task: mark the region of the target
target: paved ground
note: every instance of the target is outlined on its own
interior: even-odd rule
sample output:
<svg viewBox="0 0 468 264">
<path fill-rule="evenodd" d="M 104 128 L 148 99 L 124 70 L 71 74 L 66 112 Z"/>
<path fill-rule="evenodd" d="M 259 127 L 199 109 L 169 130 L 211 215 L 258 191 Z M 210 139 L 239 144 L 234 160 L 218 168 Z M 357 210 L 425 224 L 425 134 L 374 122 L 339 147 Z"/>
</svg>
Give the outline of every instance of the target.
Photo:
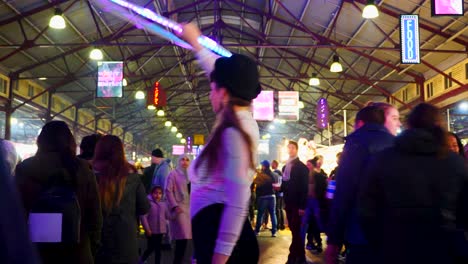
<svg viewBox="0 0 468 264">
<path fill-rule="evenodd" d="M 268 230 L 260 232 L 258 239 L 260 250 L 260 264 L 282 264 L 286 262 L 289 251 L 289 247 L 291 242 L 291 234 L 289 230 L 278 231 L 278 237 L 271 237 L 271 232 Z M 316 255 L 312 254 L 306 250 L 307 258 L 309 264 L 324 264 L 323 253 Z M 165 250 L 162 253 L 161 264 L 171 264 L 173 256 L 173 250 Z M 189 256 L 191 256 L 192 252 L 192 247 L 190 244 L 187 249 L 186 256 L 184 264 L 190 264 L 191 260 Z M 148 259 L 147 264 L 154 264 L 153 256 Z M 141 240 L 141 247 L 145 249 L 145 240 Z"/>
<path fill-rule="evenodd" d="M 269 230 L 259 233 L 258 239 L 260 250 L 260 264 L 283 264 L 287 261 L 287 257 L 289 253 L 289 247 L 291 243 L 291 234 L 289 230 L 279 231 L 277 237 L 271 237 L 271 232 Z M 308 264 L 324 264 L 325 262 L 323 259 L 323 253 L 315 255 L 310 252 L 306 250 Z"/>
</svg>

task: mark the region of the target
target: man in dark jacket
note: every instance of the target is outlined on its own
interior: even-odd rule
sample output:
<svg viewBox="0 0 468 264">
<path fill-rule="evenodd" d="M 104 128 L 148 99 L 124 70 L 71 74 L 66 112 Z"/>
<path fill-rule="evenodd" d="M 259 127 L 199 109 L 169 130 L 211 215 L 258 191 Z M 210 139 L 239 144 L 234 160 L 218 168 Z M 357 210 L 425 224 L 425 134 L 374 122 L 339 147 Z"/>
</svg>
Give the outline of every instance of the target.
<svg viewBox="0 0 468 264">
<path fill-rule="evenodd" d="M 170 160 L 164 159 L 163 153 L 160 149 L 156 149 L 152 151 L 151 158 L 151 162 L 152 162 L 151 166 L 145 169 L 143 174 L 143 178 L 142 180 L 145 187 L 147 193 L 149 194 L 152 187 L 158 185 L 164 188 L 165 180 L 170 171 Z"/>
<path fill-rule="evenodd" d="M 306 263 L 306 260 L 304 246 L 304 240 L 301 235 L 301 230 L 302 218 L 305 213 L 308 189 L 308 169 L 305 164 L 301 162 L 297 156 L 298 152 L 298 146 L 297 142 L 289 141 L 288 148 L 289 159 L 283 170 L 283 175 L 282 190 L 284 193 L 284 198 L 286 213 L 290 229 L 292 233 L 292 241 L 287 263 L 289 264 L 296 263 Z"/>
<path fill-rule="evenodd" d="M 336 176 L 336 188 L 332 202 L 328 230 L 328 246 L 326 252 L 326 257 L 327 263 L 335 263 L 338 254 L 344 242 L 347 242 L 347 248 L 348 252 L 347 256 L 346 263 L 357 263 L 362 264 L 379 262 L 373 259 L 374 253 L 369 247 L 359 224 L 357 205 L 357 201 L 359 181 L 363 176 L 367 163 L 371 156 L 380 151 L 389 147 L 393 144 L 393 137 L 383 125 L 385 121 L 385 116 L 383 110 L 374 106 L 367 106 L 359 111 L 356 117 L 356 126 L 357 130 L 347 137 L 341 160 L 340 166 Z"/>
</svg>

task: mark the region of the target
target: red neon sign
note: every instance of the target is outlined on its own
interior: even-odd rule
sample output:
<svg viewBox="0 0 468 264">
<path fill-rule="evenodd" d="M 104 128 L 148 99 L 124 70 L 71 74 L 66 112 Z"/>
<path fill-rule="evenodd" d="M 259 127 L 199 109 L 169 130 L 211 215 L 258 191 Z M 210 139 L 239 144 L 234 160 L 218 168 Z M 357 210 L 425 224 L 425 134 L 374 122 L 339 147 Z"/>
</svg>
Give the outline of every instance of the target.
<svg viewBox="0 0 468 264">
<path fill-rule="evenodd" d="M 160 101 L 159 99 L 160 95 L 159 82 L 155 82 L 154 88 L 153 99 L 153 105 L 155 106 L 159 106 L 159 101 Z"/>
</svg>

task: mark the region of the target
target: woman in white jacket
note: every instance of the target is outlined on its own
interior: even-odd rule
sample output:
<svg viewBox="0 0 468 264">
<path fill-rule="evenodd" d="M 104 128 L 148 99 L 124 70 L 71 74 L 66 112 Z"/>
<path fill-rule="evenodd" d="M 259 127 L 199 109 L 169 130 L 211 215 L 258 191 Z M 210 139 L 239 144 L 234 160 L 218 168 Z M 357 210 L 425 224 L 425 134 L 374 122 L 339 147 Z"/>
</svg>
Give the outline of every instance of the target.
<svg viewBox="0 0 468 264">
<path fill-rule="evenodd" d="M 198 60 L 210 79 L 210 101 L 216 116 L 215 126 L 205 147 L 189 169 L 189 175 L 191 183 L 191 201 L 190 208 L 196 264 L 230 264 L 239 263 L 243 264 L 258 263 L 259 250 L 255 235 L 247 218 L 250 195 L 250 185 L 252 184 L 257 155 L 259 132 L 258 126 L 250 111 L 251 102 L 260 92 L 259 75 L 256 62 L 246 56 L 239 54 L 221 58 L 200 46 L 197 40 L 201 34 L 200 30 L 193 24 L 184 25 L 183 38 L 192 45 Z"/>
<path fill-rule="evenodd" d="M 187 169 L 190 163 L 190 158 L 186 155 L 181 155 L 179 159 L 177 167 L 175 170 L 171 171 L 167 178 L 165 188 L 165 195 L 168 205 L 168 207 L 173 217 L 170 222 L 170 230 L 172 238 L 176 241 L 175 253 L 173 263 L 178 264 L 182 263 L 182 262 L 188 241 L 192 239 L 191 223 L 190 218 L 190 207 L 189 184 Z"/>
</svg>

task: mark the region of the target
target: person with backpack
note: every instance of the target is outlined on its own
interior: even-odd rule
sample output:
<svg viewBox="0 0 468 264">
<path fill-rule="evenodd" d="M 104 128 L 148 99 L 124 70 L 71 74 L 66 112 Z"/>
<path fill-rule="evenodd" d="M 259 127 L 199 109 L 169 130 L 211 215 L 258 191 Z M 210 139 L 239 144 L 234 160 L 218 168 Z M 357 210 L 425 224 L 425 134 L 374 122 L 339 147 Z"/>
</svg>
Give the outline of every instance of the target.
<svg viewBox="0 0 468 264">
<path fill-rule="evenodd" d="M 37 139 L 38 151 L 34 156 L 25 160 L 16 167 L 15 177 L 17 185 L 29 223 L 29 230 L 32 241 L 36 243 L 42 263 L 81 263 L 85 264 L 94 263 L 94 255 L 99 244 L 102 224 L 102 216 L 95 175 L 91 171 L 87 162 L 76 157 L 76 144 L 72 134 L 66 123 L 62 121 L 50 121 L 43 127 Z"/>
<path fill-rule="evenodd" d="M 107 135 L 98 140 L 93 161 L 93 168 L 97 176 L 99 189 L 99 195 L 101 199 L 103 215 L 102 242 L 97 254 L 96 263 L 136 263 L 138 259 L 137 229 L 138 225 L 137 221 L 139 217 L 146 214 L 150 208 L 144 187 L 138 175 L 129 173 L 129 165 L 125 158 L 124 148 L 121 140 L 117 136 Z"/>
</svg>

